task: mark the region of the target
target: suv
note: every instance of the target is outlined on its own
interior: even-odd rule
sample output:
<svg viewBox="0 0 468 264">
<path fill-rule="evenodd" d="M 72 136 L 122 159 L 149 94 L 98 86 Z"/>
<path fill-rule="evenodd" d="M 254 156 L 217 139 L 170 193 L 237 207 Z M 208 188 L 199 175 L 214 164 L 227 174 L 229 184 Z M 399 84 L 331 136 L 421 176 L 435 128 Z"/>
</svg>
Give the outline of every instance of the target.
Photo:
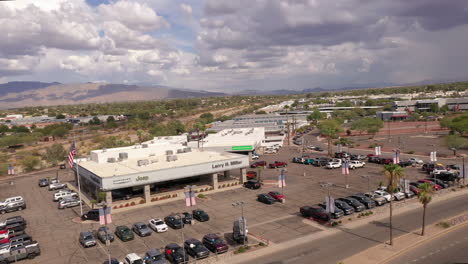
<svg viewBox="0 0 468 264">
<path fill-rule="evenodd" d="M 228 251 L 228 246 L 218 235 L 214 234 L 208 234 L 203 237 L 203 243 L 206 247 L 207 248 L 214 253 L 219 254 L 224 253 Z"/>
<path fill-rule="evenodd" d="M 149 220 L 149 225 L 154 231 L 158 233 L 165 232 L 168 230 L 168 226 L 167 225 L 163 220 L 158 218 L 154 218 Z"/>
<path fill-rule="evenodd" d="M 252 168 L 262 167 L 266 167 L 267 166 L 267 162 L 265 161 L 257 161 L 253 163 L 249 166 Z"/>
<path fill-rule="evenodd" d="M 245 219 L 241 217 L 238 220 L 234 221 L 233 226 L 233 228 L 232 239 L 236 242 L 240 244 L 243 244 L 247 242 L 248 240 L 248 232 L 247 223 L 244 221 Z"/>
<path fill-rule="evenodd" d="M 366 207 L 364 205 L 354 198 L 350 197 L 345 197 L 347 198 L 341 198 L 337 199 L 347 203 L 348 205 L 352 206 L 355 210 L 355 212 L 360 212 L 364 210 L 365 210 Z"/>
<path fill-rule="evenodd" d="M 41 178 L 43 179 L 39 179 L 38 184 L 39 187 L 47 187 L 49 184 L 49 182 L 47 178 Z"/>
<path fill-rule="evenodd" d="M 140 222 L 141 223 L 135 223 L 132 228 L 133 232 L 134 232 L 141 237 L 150 236 L 151 234 L 152 233 L 150 228 L 145 224 Z"/>
<path fill-rule="evenodd" d="M 200 222 L 205 222 L 210 220 L 209 215 L 204 211 L 200 209 L 192 210 L 193 218 L 199 221 Z"/>
<path fill-rule="evenodd" d="M 106 241 L 113 242 L 114 240 L 114 236 L 112 233 L 109 229 L 109 228 L 105 226 L 101 226 L 96 232 L 96 237 L 104 244 L 106 244 Z"/>
<path fill-rule="evenodd" d="M 163 255 L 159 249 L 151 249 L 147 251 L 144 258 L 144 263 L 147 264 L 165 264 L 167 263 Z"/>
<path fill-rule="evenodd" d="M 343 210 L 344 214 L 347 215 L 351 214 L 355 212 L 354 208 L 345 202 L 339 200 L 335 200 L 335 207 L 340 209 Z"/>
<path fill-rule="evenodd" d="M 132 231 L 126 226 L 117 226 L 115 231 L 115 235 L 121 240 L 124 242 L 133 240 L 134 239 L 134 235 Z"/>
<path fill-rule="evenodd" d="M 90 210 L 86 213 L 81 216 L 82 221 L 89 220 L 99 221 L 99 209 L 94 209 Z"/>
<path fill-rule="evenodd" d="M 183 212 L 182 215 L 182 219 L 184 224 L 192 224 L 193 217 L 191 213 L 187 212 Z"/>
<path fill-rule="evenodd" d="M 73 207 L 78 206 L 82 203 L 81 202 L 79 199 L 73 198 L 63 198 L 65 199 L 61 199 L 58 203 L 58 209 L 62 209 L 69 208 Z"/>
<path fill-rule="evenodd" d="M 334 208 L 334 212 L 332 212 L 330 213 L 332 218 L 337 219 L 343 216 L 344 216 L 344 211 L 341 209 L 335 206 Z M 326 204 L 320 203 L 322 204 L 319 204 L 317 205 L 324 209 L 326 210 Z"/>
<path fill-rule="evenodd" d="M 17 197 L 12 197 L 8 198 L 1 202 L 0 201 L 0 206 L 2 206 L 6 205 L 10 203 L 21 201 L 25 201 L 24 200 L 22 196 L 15 196 Z"/>
<path fill-rule="evenodd" d="M 182 263 L 188 263 L 189 259 L 188 255 L 185 253 L 184 249 L 177 244 L 175 243 L 171 243 L 165 246 L 165 255 L 166 259 L 173 263 L 177 264 Z"/>
<path fill-rule="evenodd" d="M 335 161 L 333 162 L 329 162 L 326 164 L 326 168 L 329 169 L 340 168 L 342 166 L 341 162 L 337 162 Z"/>
<path fill-rule="evenodd" d="M 193 239 L 189 239 L 184 242 L 184 247 L 188 255 L 189 255 L 196 259 L 196 260 L 205 258 L 209 256 L 210 252 L 203 244 L 203 243 L 196 239 L 191 238 Z"/>
<path fill-rule="evenodd" d="M 315 161 L 312 165 L 319 167 L 322 166 L 326 166 L 330 160 L 329 158 L 321 157 L 317 158 L 316 157 Z"/>
<path fill-rule="evenodd" d="M 375 201 L 376 205 L 380 206 L 385 204 L 387 201 L 384 197 L 379 195 L 375 193 L 369 192 L 370 193 L 365 193 L 364 195 L 369 198 Z"/>
<path fill-rule="evenodd" d="M 350 160 L 349 167 L 350 169 L 363 168 L 364 168 L 365 164 L 365 162 L 360 161 L 356 160 L 352 160 L 351 162 Z"/>
<path fill-rule="evenodd" d="M 269 164 L 269 168 L 273 168 L 286 167 L 287 165 L 287 163 L 285 162 L 279 161 L 275 161 Z"/>
<path fill-rule="evenodd" d="M 261 187 L 261 183 L 258 181 L 252 180 L 250 180 L 248 181 L 243 184 L 245 188 L 254 189 L 260 189 Z"/>
<path fill-rule="evenodd" d="M 356 199 L 357 200 L 361 203 L 365 205 L 367 209 L 371 209 L 375 207 L 376 205 L 375 201 L 374 201 L 363 194 L 359 194 L 361 193 L 351 196 L 351 197 Z"/>
<path fill-rule="evenodd" d="M 67 191 L 65 192 L 60 192 L 54 193 L 53 200 L 54 201 L 60 201 L 61 199 L 68 198 L 78 198 L 78 193 L 71 191 Z"/>
<path fill-rule="evenodd" d="M 0 205 L 0 213 L 3 214 L 10 212 L 16 211 L 20 211 L 24 209 L 26 209 L 26 205 L 25 201 L 18 201 L 16 202 L 12 202 L 5 205 Z"/>
<path fill-rule="evenodd" d="M 79 241 L 82 246 L 86 248 L 88 247 L 95 246 L 96 244 L 96 240 L 91 232 L 87 231 L 85 232 L 80 232 L 79 239 Z"/>
<path fill-rule="evenodd" d="M 350 157 L 350 154 L 346 152 L 335 152 L 335 158 L 346 158 Z"/>
<path fill-rule="evenodd" d="M 54 182 L 56 183 L 50 183 L 48 188 L 50 192 L 52 190 L 57 190 L 62 189 L 66 187 L 66 184 L 58 182 Z"/>
<path fill-rule="evenodd" d="M 26 227 L 25 226 L 27 225 L 27 221 L 21 216 L 15 216 L 7 218 L 4 222 L 0 222 L 0 229 L 8 228 L 10 226 L 18 225 Z"/>
<path fill-rule="evenodd" d="M 165 217 L 164 220 L 168 226 L 174 229 L 180 229 L 184 227 L 184 224 L 181 217 L 175 215 L 172 215 Z"/>
<path fill-rule="evenodd" d="M 326 210 L 319 206 L 304 206 L 300 208 L 300 212 L 303 216 L 308 218 L 312 218 L 317 221 L 322 222 L 326 222 L 330 221 L 331 217 L 330 213 L 326 212 Z"/>
<path fill-rule="evenodd" d="M 127 255 L 126 254 L 125 260 L 124 258 L 125 264 L 143 264 L 143 260 L 136 254 L 135 253 L 131 253 Z"/>
</svg>

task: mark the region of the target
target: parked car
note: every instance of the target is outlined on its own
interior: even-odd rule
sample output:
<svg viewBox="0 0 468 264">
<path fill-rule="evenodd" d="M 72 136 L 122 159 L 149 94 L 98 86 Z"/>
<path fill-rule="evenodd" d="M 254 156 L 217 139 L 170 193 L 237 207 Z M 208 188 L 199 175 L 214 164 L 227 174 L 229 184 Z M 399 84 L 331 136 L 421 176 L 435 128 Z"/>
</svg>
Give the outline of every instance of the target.
<svg viewBox="0 0 468 264">
<path fill-rule="evenodd" d="M 404 192 L 406 197 L 407 198 L 411 198 L 417 195 L 412 191 L 410 189 L 408 192 Z"/>
<path fill-rule="evenodd" d="M 393 163 L 393 159 L 387 158 L 380 158 L 379 160 L 379 164 L 381 164 L 386 165 L 391 164 Z"/>
<path fill-rule="evenodd" d="M 354 208 L 345 202 L 340 200 L 335 200 L 335 207 L 340 209 L 343 210 L 344 214 L 347 215 L 351 214 L 355 212 Z"/>
<path fill-rule="evenodd" d="M 279 161 L 275 161 L 269 164 L 270 169 L 271 168 L 273 168 L 286 167 L 287 165 L 287 163 L 285 162 Z"/>
<path fill-rule="evenodd" d="M 63 198 L 65 199 L 61 199 L 58 203 L 58 209 L 62 209 L 74 207 L 79 206 L 81 204 L 81 200 L 80 200 L 76 198 Z"/>
<path fill-rule="evenodd" d="M 380 164 L 380 161 L 381 157 L 372 155 L 373 156 L 368 156 L 368 162 L 371 163 L 375 163 Z"/>
<path fill-rule="evenodd" d="M 33 241 L 31 236 L 27 234 L 17 235 L 19 236 L 10 237 L 9 240 L 10 244 L 14 244 L 21 243 L 29 242 Z"/>
<path fill-rule="evenodd" d="M 248 223 L 244 222 L 244 218 L 240 217 L 242 218 L 239 218 L 233 222 L 233 228 L 232 239 L 239 244 L 243 244 L 247 242 L 248 242 L 248 231 L 247 224 Z"/>
<path fill-rule="evenodd" d="M 364 205 L 365 205 L 367 209 L 371 209 L 375 207 L 376 205 L 375 201 L 374 201 L 363 194 L 362 193 L 358 193 L 358 194 L 353 195 L 350 197 L 354 198 Z"/>
<path fill-rule="evenodd" d="M 457 180 L 458 178 L 458 176 L 449 171 L 445 173 L 440 173 L 436 175 L 434 174 L 432 174 L 428 177 L 435 178 L 436 178 L 446 182 L 453 182 Z"/>
<path fill-rule="evenodd" d="M 43 179 L 39 179 L 38 184 L 39 187 L 47 187 L 49 184 L 49 180 L 46 178 L 41 178 Z"/>
<path fill-rule="evenodd" d="M 176 215 L 171 215 L 166 217 L 165 216 L 164 220 L 168 226 L 174 229 L 179 229 L 183 227 L 184 225 L 184 224 L 181 217 Z"/>
<path fill-rule="evenodd" d="M 125 264 L 143 264 L 143 260 L 135 253 L 129 253 L 131 254 L 127 254 L 124 260 Z"/>
<path fill-rule="evenodd" d="M 149 225 L 154 231 L 158 233 L 165 232 L 168 230 L 168 226 L 167 225 L 163 220 L 158 218 L 154 218 L 149 220 Z"/>
<path fill-rule="evenodd" d="M 257 177 L 257 172 L 253 171 L 247 171 L 246 175 L 247 179 L 253 179 Z"/>
<path fill-rule="evenodd" d="M 429 180 L 418 180 L 418 183 L 428 183 L 432 185 L 435 191 L 437 191 L 443 188 L 442 187 L 442 186 L 439 185 Z"/>
<path fill-rule="evenodd" d="M 415 186 L 410 184 L 409 189 L 411 191 L 414 193 L 416 194 L 414 195 L 418 195 L 421 191 L 418 187 Z"/>
<path fill-rule="evenodd" d="M 144 263 L 147 264 L 167 264 L 167 262 L 164 257 L 163 253 L 158 249 L 151 249 L 147 251 L 144 257 Z"/>
<path fill-rule="evenodd" d="M 414 164 L 423 164 L 424 162 L 424 161 L 418 158 L 417 158 L 411 157 L 413 158 L 409 158 L 409 161 L 413 163 Z"/>
<path fill-rule="evenodd" d="M 385 204 L 386 202 L 387 204 L 387 200 L 382 196 L 375 193 L 373 193 L 369 192 L 371 193 L 365 193 L 366 196 L 375 201 L 376 205 L 380 206 Z"/>
<path fill-rule="evenodd" d="M 78 193 L 70 191 L 65 191 L 67 192 L 58 192 L 53 194 L 53 201 L 58 201 L 65 198 L 78 198 Z"/>
<path fill-rule="evenodd" d="M 21 196 L 16 196 L 14 197 L 10 197 L 1 202 L 0 201 L 0 206 L 8 205 L 10 203 L 22 201 L 24 201 L 24 198 Z"/>
<path fill-rule="evenodd" d="M 209 221 L 210 217 L 209 216 L 205 211 L 200 209 L 192 210 L 193 218 L 200 222 L 204 222 Z"/>
<path fill-rule="evenodd" d="M 122 241 L 124 242 L 133 240 L 134 239 L 134 235 L 132 231 L 126 226 L 117 226 L 115 231 L 115 235 Z"/>
<path fill-rule="evenodd" d="M 258 181 L 254 180 L 250 180 L 248 181 L 243 184 L 244 186 L 245 187 L 251 189 L 257 189 L 261 188 L 261 183 Z"/>
<path fill-rule="evenodd" d="M 50 183 L 48 189 L 50 190 L 48 191 L 62 189 L 66 187 L 66 184 L 58 182 L 54 182 L 56 183 Z"/>
<path fill-rule="evenodd" d="M 184 263 L 188 263 L 189 259 L 188 253 L 187 255 L 182 247 L 175 243 L 171 243 L 165 246 L 165 256 L 167 260 L 172 263 L 177 264 Z"/>
<path fill-rule="evenodd" d="M 94 209 L 90 210 L 86 213 L 81 216 L 81 218 L 83 221 L 87 220 L 91 220 L 98 221 L 99 219 L 99 210 L 97 209 Z"/>
<path fill-rule="evenodd" d="M 351 160 L 349 164 L 349 167 L 350 169 L 363 168 L 365 167 L 365 162 L 360 161 L 356 160 Z"/>
<path fill-rule="evenodd" d="M 390 202 L 392 198 L 390 194 L 387 192 L 383 190 L 377 190 L 375 191 L 374 192 L 374 193 L 381 196 L 385 198 L 387 202 Z"/>
<path fill-rule="evenodd" d="M 203 243 L 205 246 L 207 248 L 214 253 L 219 254 L 224 253 L 228 251 L 228 246 L 225 242 L 225 241 L 221 239 L 218 235 L 214 234 L 208 234 L 203 237 Z"/>
<path fill-rule="evenodd" d="M 260 194 L 257 196 L 257 200 L 263 203 L 268 204 L 272 204 L 278 201 L 269 195 L 267 194 Z"/>
<path fill-rule="evenodd" d="M 27 221 L 21 216 L 11 216 L 13 217 L 8 217 L 5 221 L 1 222 L 0 223 L 0 230 L 3 229 L 7 228 L 12 225 L 18 225 L 26 227 L 27 223 Z"/>
<path fill-rule="evenodd" d="M 459 175 L 462 170 L 460 165 L 450 164 L 452 165 L 446 165 L 446 169 L 451 172 L 454 172 L 452 173 Z"/>
<path fill-rule="evenodd" d="M 141 237 L 144 237 L 152 235 L 150 234 L 152 233 L 150 228 L 145 224 L 141 222 L 139 222 L 134 224 L 133 224 L 132 228 L 133 232 L 134 232 Z"/>
<path fill-rule="evenodd" d="M 277 150 L 269 148 L 267 148 L 264 152 L 264 154 L 274 154 L 278 151 Z"/>
<path fill-rule="evenodd" d="M 331 216 L 330 213 L 326 212 L 326 210 L 319 206 L 304 206 L 300 208 L 300 211 L 301 215 L 307 218 L 311 218 L 319 222 L 327 222 L 331 220 Z"/>
<path fill-rule="evenodd" d="M 308 158 L 304 160 L 303 163 L 303 164 L 307 165 L 311 165 L 315 163 L 315 160 L 312 158 Z"/>
<path fill-rule="evenodd" d="M 109 260 L 106 260 L 102 263 L 105 264 L 123 264 L 125 263 L 121 262 L 118 260 L 114 258 L 111 258 L 110 263 Z"/>
<path fill-rule="evenodd" d="M 30 242 L 18 243 L 13 245 L 9 245 L 9 247 L 6 251 L 1 253 L 0 256 L 0 263 L 9 263 L 16 262 L 20 260 L 28 258 L 29 259 L 33 259 L 37 256 L 40 255 L 41 251 L 39 245 L 37 241 L 28 241 Z"/>
<path fill-rule="evenodd" d="M 349 158 L 350 156 L 350 154 L 346 152 L 335 152 L 335 158 L 341 158 L 339 159 L 344 158 Z"/>
<path fill-rule="evenodd" d="M 333 169 L 340 168 L 341 166 L 341 162 L 329 162 L 326 164 L 326 168 L 329 169 Z"/>
<path fill-rule="evenodd" d="M 354 208 L 355 212 L 360 212 L 364 210 L 365 210 L 366 207 L 361 203 L 357 200 L 351 197 L 347 197 L 345 198 L 341 198 L 337 199 L 340 200 L 346 203 Z"/>
<path fill-rule="evenodd" d="M 201 259 L 206 258 L 209 256 L 210 252 L 203 244 L 202 242 L 196 239 L 192 238 L 187 240 L 184 243 L 184 247 L 186 251 L 189 255 L 195 259 Z"/>
<path fill-rule="evenodd" d="M 100 226 L 96 232 L 96 237 L 104 244 L 106 244 L 106 241 L 113 242 L 114 240 L 114 236 L 111 231 L 110 231 L 108 227 L 104 226 Z"/>
<path fill-rule="evenodd" d="M 337 219 L 343 217 L 344 215 L 344 211 L 341 209 L 335 206 L 333 212 L 330 212 L 330 214 L 333 219 Z M 324 209 L 326 210 L 326 204 L 322 203 L 321 203 L 317 205 Z"/>
<path fill-rule="evenodd" d="M 24 209 L 26 209 L 26 204 L 24 200 L 22 201 L 12 202 L 8 203 L 5 205 L 0 205 L 0 213 L 3 214 L 16 211 L 20 211 Z"/>
<path fill-rule="evenodd" d="M 396 191 L 398 192 L 394 192 L 393 195 L 395 200 L 398 201 L 404 200 L 406 197 L 405 193 L 400 191 Z"/>
<path fill-rule="evenodd" d="M 267 166 L 267 162 L 265 161 L 257 161 L 253 163 L 249 166 L 252 168 L 262 167 L 266 167 Z"/>
<path fill-rule="evenodd" d="M 280 202 L 284 201 L 282 200 L 285 199 L 285 196 L 280 193 L 276 191 L 272 191 L 267 194 L 269 195 L 278 201 Z"/>
<path fill-rule="evenodd" d="M 293 163 L 303 163 L 303 158 L 301 157 L 293 157 L 292 160 Z"/>
<path fill-rule="evenodd" d="M 351 160 L 365 160 L 368 158 L 364 155 L 356 154 L 351 154 L 350 157 Z"/>
<path fill-rule="evenodd" d="M 252 160 L 258 160 L 260 157 L 258 154 L 252 154 Z"/>
<path fill-rule="evenodd" d="M 431 179 L 426 179 L 430 181 L 431 181 L 436 184 L 440 186 L 445 189 L 446 188 L 450 187 L 448 186 L 450 185 L 446 182 L 445 182 L 442 180 L 435 178 L 429 178 Z"/>
<path fill-rule="evenodd" d="M 412 162 L 408 160 L 409 161 L 401 161 L 397 164 L 401 167 L 405 167 L 412 166 L 413 164 Z"/>
<path fill-rule="evenodd" d="M 184 224 L 192 224 L 193 217 L 191 213 L 187 212 L 183 212 L 182 215 L 182 220 Z"/>
<path fill-rule="evenodd" d="M 80 244 L 84 247 L 86 248 L 88 247 L 95 246 L 96 244 L 96 240 L 94 236 L 91 232 L 87 231 L 85 232 L 80 232 L 79 239 Z"/>
<path fill-rule="evenodd" d="M 316 158 L 314 163 L 312 165 L 319 167 L 324 166 L 326 166 L 330 160 L 329 158 L 321 157 L 317 158 Z"/>
</svg>

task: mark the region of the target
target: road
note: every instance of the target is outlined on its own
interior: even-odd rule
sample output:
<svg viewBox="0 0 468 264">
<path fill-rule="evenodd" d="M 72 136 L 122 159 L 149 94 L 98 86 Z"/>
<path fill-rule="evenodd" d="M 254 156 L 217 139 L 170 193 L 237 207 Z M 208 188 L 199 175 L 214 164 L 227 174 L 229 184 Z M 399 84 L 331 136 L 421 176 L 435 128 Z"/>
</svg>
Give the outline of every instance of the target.
<svg viewBox="0 0 468 264">
<path fill-rule="evenodd" d="M 385 242 L 388 238 L 389 234 L 388 227 L 388 218 L 379 221 L 375 221 L 354 229 L 343 229 L 342 232 L 320 239 L 306 243 L 296 248 L 287 248 L 285 242 L 285 249 L 278 252 L 257 258 L 246 263 L 284 264 L 289 263 L 299 264 L 304 263 L 331 263 L 335 264 L 344 259 L 366 249 Z M 467 194 L 450 199 L 434 203 L 429 206 L 426 222 L 429 224 L 435 223 L 441 220 L 468 211 Z M 394 229 L 394 237 L 398 236 L 411 232 L 420 228 L 421 221 L 422 209 L 417 209 L 397 215 L 393 217 Z"/>
<path fill-rule="evenodd" d="M 448 233 L 429 242 L 427 242 L 415 248 L 392 260 L 389 264 L 431 264 L 468 263 L 468 240 L 468 225 L 453 230 Z"/>
</svg>

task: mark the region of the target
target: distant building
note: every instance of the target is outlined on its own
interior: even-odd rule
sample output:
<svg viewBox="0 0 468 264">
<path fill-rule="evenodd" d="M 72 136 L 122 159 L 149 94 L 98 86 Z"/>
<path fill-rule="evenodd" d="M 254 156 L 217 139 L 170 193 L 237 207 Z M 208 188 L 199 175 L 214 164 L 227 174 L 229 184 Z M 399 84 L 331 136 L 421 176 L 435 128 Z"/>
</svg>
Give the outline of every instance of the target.
<svg viewBox="0 0 468 264">
<path fill-rule="evenodd" d="M 384 121 L 385 121 L 406 120 L 409 116 L 407 112 L 405 111 L 380 111 L 376 113 L 377 118 Z"/>
<path fill-rule="evenodd" d="M 446 104 L 450 111 L 464 111 L 468 110 L 468 98 L 436 98 L 434 99 L 415 100 L 399 101 L 395 101 L 393 104 L 393 109 L 397 111 L 408 111 L 412 112 L 416 111 L 425 112 L 432 111 L 432 109 L 442 107 Z"/>
</svg>

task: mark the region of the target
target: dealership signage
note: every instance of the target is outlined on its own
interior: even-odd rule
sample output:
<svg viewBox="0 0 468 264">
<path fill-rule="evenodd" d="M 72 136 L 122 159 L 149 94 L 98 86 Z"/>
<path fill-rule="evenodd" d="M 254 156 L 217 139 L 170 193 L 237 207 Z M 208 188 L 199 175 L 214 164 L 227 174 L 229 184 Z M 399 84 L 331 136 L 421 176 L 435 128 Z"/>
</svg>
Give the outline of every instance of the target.
<svg viewBox="0 0 468 264">
<path fill-rule="evenodd" d="M 233 151 L 245 151 L 252 150 L 253 148 L 253 146 L 251 145 L 245 145 L 243 146 L 232 146 L 231 149 Z"/>
<path fill-rule="evenodd" d="M 242 161 L 240 161 L 236 160 L 238 161 L 233 161 L 220 163 L 212 164 L 212 169 L 213 169 L 230 168 L 231 166 L 240 165 L 242 164 Z"/>
</svg>

